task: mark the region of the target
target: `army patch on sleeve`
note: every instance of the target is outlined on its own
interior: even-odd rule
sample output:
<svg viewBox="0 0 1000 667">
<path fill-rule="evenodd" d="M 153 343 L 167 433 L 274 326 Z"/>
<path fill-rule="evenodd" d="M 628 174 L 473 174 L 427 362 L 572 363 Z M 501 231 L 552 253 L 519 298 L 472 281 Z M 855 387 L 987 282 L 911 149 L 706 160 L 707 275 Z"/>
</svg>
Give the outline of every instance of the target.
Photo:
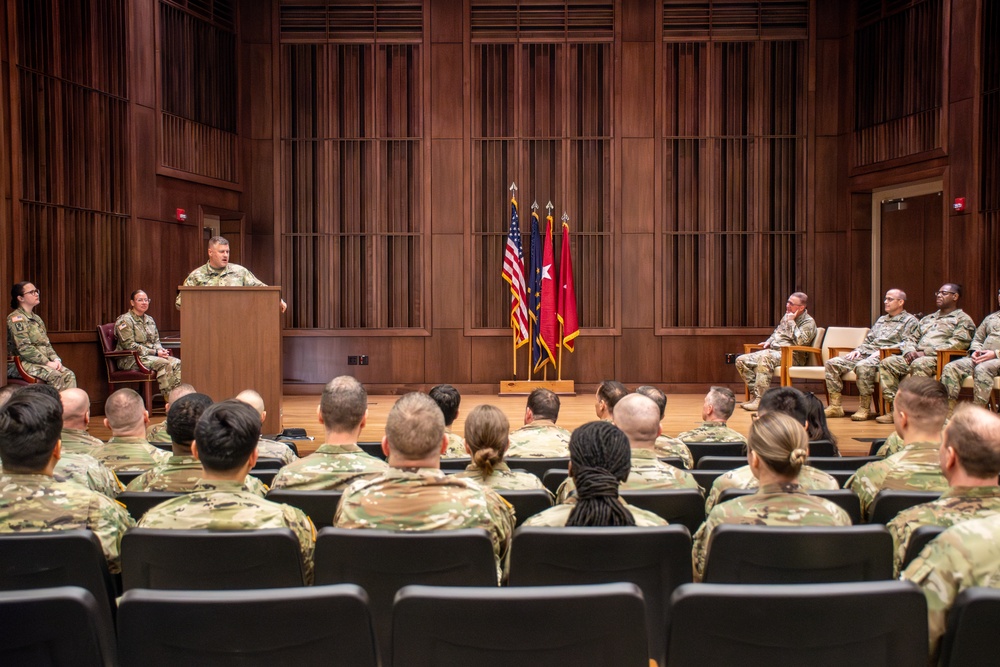
<svg viewBox="0 0 1000 667">
<path fill-rule="evenodd" d="M 23 331 L 23 324 L 19 322 L 17 323 L 16 324 L 16 330 L 19 332 Z"/>
<path fill-rule="evenodd" d="M 12 322 L 20 322 L 24 320 L 23 316 L 19 315 L 15 315 L 10 318 L 11 323 Z"/>
<path fill-rule="evenodd" d="M 120 330 L 123 330 L 128 327 L 127 323 L 124 322 L 118 326 L 119 331 Z"/>
</svg>

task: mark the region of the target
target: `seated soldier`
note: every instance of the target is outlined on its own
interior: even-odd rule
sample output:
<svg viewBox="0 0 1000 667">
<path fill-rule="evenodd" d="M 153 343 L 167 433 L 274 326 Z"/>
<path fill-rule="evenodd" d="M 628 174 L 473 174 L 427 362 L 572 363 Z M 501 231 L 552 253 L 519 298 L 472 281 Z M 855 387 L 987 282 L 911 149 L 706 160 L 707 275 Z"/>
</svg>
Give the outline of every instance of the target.
<svg viewBox="0 0 1000 667">
<path fill-rule="evenodd" d="M 146 431 L 146 438 L 149 443 L 154 444 L 164 444 L 168 445 L 172 442 L 167 430 L 167 421 L 165 417 L 164 421 L 149 425 Z M 192 385 L 185 383 L 181 383 L 169 393 L 168 401 L 165 405 L 165 413 L 169 413 L 171 404 L 183 396 L 196 393 L 196 389 Z"/>
<path fill-rule="evenodd" d="M 680 458 L 684 466 L 689 470 L 694 468 L 694 461 L 692 453 L 686 444 L 678 438 L 673 438 L 663 435 L 661 430 L 661 434 L 655 439 L 655 451 L 659 457 L 675 457 Z M 635 393 L 648 397 L 657 405 L 659 412 L 659 421 L 663 420 L 667 403 L 667 397 L 660 389 L 647 385 L 637 387 Z"/>
<path fill-rule="evenodd" d="M 539 388 L 532 391 L 527 400 L 523 426 L 510 434 L 507 458 L 525 457 L 542 458 L 564 458 L 568 456 L 568 445 L 570 438 L 570 432 L 556 425 L 560 407 L 560 398 L 549 389 Z"/>
<path fill-rule="evenodd" d="M 954 408 L 966 378 L 973 376 L 973 398 L 975 403 L 984 407 L 988 405 L 994 386 L 995 379 L 1000 371 L 1000 311 L 995 311 L 984 319 L 976 331 L 969 348 L 970 352 L 969 356 L 952 361 L 945 366 L 941 374 L 941 380 L 948 390 L 950 409 Z M 996 296 L 1000 303 L 1000 290 Z"/>
<path fill-rule="evenodd" d="M 444 415 L 446 435 L 448 439 L 448 446 L 441 458 L 466 458 L 470 455 L 466 450 L 463 438 L 459 435 L 452 432 L 452 426 L 458 415 L 461 400 L 461 396 L 457 389 L 449 384 L 442 384 L 432 388 L 428 393 L 431 399 L 435 401 Z"/>
<path fill-rule="evenodd" d="M 598 418 L 604 421 L 613 422 L 613 410 L 618 401 L 630 393 L 626 386 L 620 382 L 611 380 L 606 380 L 601 382 L 596 391 L 595 398 L 595 413 Z"/>
<path fill-rule="evenodd" d="M 705 442 L 720 443 L 739 442 L 746 443 L 746 437 L 727 426 L 727 421 L 735 410 L 736 399 L 734 393 L 726 387 L 712 386 L 706 395 L 703 403 L 702 414 L 703 424 L 693 429 L 679 434 L 677 438 L 684 442 Z"/>
<path fill-rule="evenodd" d="M 457 477 L 468 478 L 491 488 L 505 490 L 545 489 L 540 479 L 533 474 L 521 471 L 512 471 L 503 460 L 508 447 L 509 437 L 509 421 L 500 408 L 490 405 L 479 405 L 470 412 L 465 422 L 465 433 L 464 446 L 471 460 L 465 471 L 456 474 Z"/>
<path fill-rule="evenodd" d="M 105 402 L 105 426 L 111 430 L 112 436 L 106 444 L 92 448 L 92 455 L 114 471 L 146 471 L 158 463 L 164 462 L 169 458 L 170 454 L 151 445 L 145 440 L 145 430 L 148 423 L 148 413 L 145 409 L 142 397 L 132 389 L 124 388 L 113 392 Z"/>
<path fill-rule="evenodd" d="M 283 443 L 261 437 L 258 442 L 257 452 L 259 458 L 280 459 L 283 465 L 287 465 L 297 461 L 299 457 L 295 454 L 289 446 Z M 235 398 L 253 407 L 257 411 L 262 425 L 266 419 L 267 414 L 263 400 L 259 393 L 249 388 L 239 393 Z"/>
<path fill-rule="evenodd" d="M 33 377 L 60 390 L 77 386 L 77 380 L 74 372 L 63 365 L 61 360 L 50 343 L 45 325 L 40 316 L 32 311 L 40 304 L 40 290 L 29 282 L 18 282 L 11 287 L 11 307 L 16 309 L 7 316 L 7 356 L 18 356 L 25 371 Z M 7 377 L 15 378 L 20 376 L 14 363 L 7 363 Z"/>
<path fill-rule="evenodd" d="M 78 388 L 68 388 L 59 393 L 60 400 L 63 406 L 63 427 L 60 437 L 64 452 L 70 452 L 86 454 L 90 455 L 93 447 L 102 446 L 106 443 L 86 432 L 90 422 L 90 398 L 85 390 Z"/>
</svg>

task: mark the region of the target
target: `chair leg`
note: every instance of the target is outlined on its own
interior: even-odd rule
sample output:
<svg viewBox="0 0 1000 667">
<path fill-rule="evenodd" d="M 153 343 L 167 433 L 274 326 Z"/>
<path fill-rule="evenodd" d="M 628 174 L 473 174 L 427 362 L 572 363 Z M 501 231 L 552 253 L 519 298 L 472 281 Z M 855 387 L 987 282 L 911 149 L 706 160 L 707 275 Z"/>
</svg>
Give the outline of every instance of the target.
<svg viewBox="0 0 1000 667">
<path fill-rule="evenodd" d="M 144 382 L 144 397 L 145 405 L 147 413 L 152 414 L 152 382 Z"/>
</svg>

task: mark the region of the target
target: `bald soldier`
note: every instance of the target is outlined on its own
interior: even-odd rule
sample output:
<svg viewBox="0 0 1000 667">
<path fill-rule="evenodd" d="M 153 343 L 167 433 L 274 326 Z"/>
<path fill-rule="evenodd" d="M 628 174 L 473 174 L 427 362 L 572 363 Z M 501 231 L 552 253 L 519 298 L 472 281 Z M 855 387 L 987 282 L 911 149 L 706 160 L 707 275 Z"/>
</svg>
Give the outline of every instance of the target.
<svg viewBox="0 0 1000 667">
<path fill-rule="evenodd" d="M 506 560 L 515 522 L 513 510 L 497 493 L 470 480 L 444 474 L 439 467 L 441 454 L 447 446 L 443 415 L 434 401 L 424 394 L 410 393 L 399 399 L 388 413 L 382 448 L 388 459 L 389 469 L 375 477 L 356 481 L 345 490 L 334 518 L 334 526 L 341 528 L 362 528 L 409 531 L 452 530 L 467 528 L 483 528 L 491 535 L 499 580 Z"/>
<path fill-rule="evenodd" d="M 299 459 L 289 446 L 283 443 L 261 437 L 258 442 L 257 452 L 259 458 L 272 458 L 281 460 L 283 465 L 291 464 Z M 267 414 L 263 400 L 259 393 L 250 388 L 239 393 L 235 398 L 253 407 L 260 417 L 261 425 L 265 422 Z"/>
<path fill-rule="evenodd" d="M 151 445 L 145 439 L 145 430 L 148 423 L 148 413 L 145 409 L 142 397 L 132 389 L 124 388 L 113 392 L 105 402 L 105 426 L 111 430 L 112 436 L 107 443 L 92 450 L 92 455 L 114 471 L 136 471 L 143 472 L 168 459 L 170 454 Z"/>
<path fill-rule="evenodd" d="M 669 437 L 663 434 L 661 428 L 661 434 L 656 438 L 654 446 L 658 457 L 675 457 L 680 458 L 685 468 L 694 469 L 694 462 L 692 453 L 686 444 L 677 438 Z M 635 393 L 651 398 L 657 406 L 659 414 L 659 422 L 663 420 L 667 403 L 667 397 L 660 389 L 649 385 L 644 385 L 636 388 Z"/>
<path fill-rule="evenodd" d="M 255 277 L 249 270 L 244 267 L 230 262 L 230 242 L 222 236 L 213 236 L 208 243 L 208 262 L 192 271 L 183 282 L 184 286 L 219 286 L 230 287 L 237 286 L 266 287 L 267 285 Z M 181 294 L 177 295 L 175 302 L 177 309 L 181 309 Z M 287 305 L 283 298 L 280 302 L 280 309 L 283 314 L 286 310 Z"/>
<path fill-rule="evenodd" d="M 89 396 L 82 388 L 69 388 L 60 392 L 60 398 L 63 408 L 63 428 L 60 435 L 63 451 L 91 455 L 93 447 L 104 446 L 104 442 L 93 436 L 87 431 L 90 421 L 90 408 L 91 404 Z"/>
<path fill-rule="evenodd" d="M 507 458 L 527 457 L 538 458 L 564 458 L 569 456 L 568 446 L 571 435 L 569 431 L 556 425 L 560 408 L 560 400 L 557 394 L 548 389 L 539 388 L 532 391 L 527 400 L 523 426 L 510 434 Z"/>
</svg>

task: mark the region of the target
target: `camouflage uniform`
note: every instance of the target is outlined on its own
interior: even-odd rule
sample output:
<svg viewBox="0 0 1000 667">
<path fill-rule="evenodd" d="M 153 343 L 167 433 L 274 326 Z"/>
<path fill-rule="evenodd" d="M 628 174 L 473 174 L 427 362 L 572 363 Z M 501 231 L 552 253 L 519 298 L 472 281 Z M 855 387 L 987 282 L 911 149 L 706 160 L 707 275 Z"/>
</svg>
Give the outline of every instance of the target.
<svg viewBox="0 0 1000 667">
<path fill-rule="evenodd" d="M 694 468 L 694 462 L 692 453 L 686 444 L 679 439 L 661 435 L 656 438 L 654 445 L 654 449 L 658 457 L 677 457 L 681 459 L 685 467 L 690 470 Z"/>
<path fill-rule="evenodd" d="M 511 433 L 509 439 L 509 446 L 506 456 L 510 458 L 522 457 L 541 458 L 565 458 L 569 456 L 568 447 L 571 435 L 570 431 L 555 425 L 553 421 L 537 419 L 530 424 L 525 425 Z"/>
<path fill-rule="evenodd" d="M 91 454 L 109 468 L 117 472 L 145 471 L 151 469 L 154 465 L 165 462 L 171 457 L 170 453 L 159 449 L 149 444 L 142 438 L 112 436 L 107 443 L 99 447 L 94 447 Z"/>
<path fill-rule="evenodd" d="M 204 475 L 204 471 L 200 462 L 191 455 L 173 455 L 163 463 L 158 465 L 135 478 L 128 485 L 125 490 L 131 492 L 160 491 L 164 492 L 191 493 Z M 252 475 L 246 475 L 244 485 L 246 491 L 263 498 L 268 490 L 267 485 Z"/>
<path fill-rule="evenodd" d="M 157 354 L 163 349 L 155 322 L 151 316 L 144 314 L 140 316 L 131 310 L 120 316 L 115 323 L 116 349 L 137 352 L 144 366 L 156 371 L 161 394 L 166 398 L 172 389 L 181 383 L 181 359 L 172 356 L 162 357 Z M 125 370 L 137 369 L 137 365 L 133 356 L 119 357 L 116 362 L 119 368 Z"/>
<path fill-rule="evenodd" d="M 451 530 L 466 528 L 484 528 L 490 533 L 497 565 L 498 582 L 504 568 L 515 523 L 514 510 L 491 488 L 481 486 L 470 480 L 448 475 L 436 468 L 391 468 L 376 477 L 354 482 L 344 492 L 334 518 L 334 526 L 342 528 L 367 528 L 410 531 Z"/>
<path fill-rule="evenodd" d="M 759 487 L 759 481 L 753 475 L 748 465 L 728 471 L 715 480 L 706 500 L 706 514 L 710 512 L 716 504 L 721 493 L 728 488 L 744 489 L 754 489 Z M 800 486 L 807 490 L 835 490 L 841 488 L 836 478 L 823 471 L 808 465 L 802 465 L 797 481 Z"/>
<path fill-rule="evenodd" d="M 506 463 L 500 462 L 493 469 L 492 474 L 488 477 L 484 477 L 481 470 L 473 464 L 468 465 L 464 472 L 456 473 L 454 477 L 469 479 L 483 486 L 488 486 L 497 490 L 527 490 L 546 489 L 536 475 L 520 471 L 511 471 Z"/>
<path fill-rule="evenodd" d="M 258 440 L 257 452 L 259 458 L 280 459 L 285 466 L 300 460 L 288 445 L 280 442 L 262 438 Z"/>
<path fill-rule="evenodd" d="M 172 441 L 167 431 L 167 421 L 165 417 L 163 421 L 149 426 L 146 431 L 146 441 L 152 443 L 171 444 Z"/>
<path fill-rule="evenodd" d="M 825 364 L 825 377 L 828 393 L 841 393 L 843 389 L 842 376 L 852 371 L 856 373 L 859 393 L 864 396 L 873 395 L 880 361 L 879 349 L 899 347 L 908 341 L 915 341 L 918 337 L 918 322 L 915 317 L 905 311 L 895 316 L 884 315 L 877 320 L 862 343 L 854 351 L 864 355 L 860 360 L 851 361 L 843 357 L 831 357 Z"/>
<path fill-rule="evenodd" d="M 658 460 L 654 451 L 646 449 L 631 449 L 631 467 L 627 480 L 618 486 L 622 490 L 677 489 L 696 489 L 700 493 L 701 489 L 694 477 L 690 473 Z M 565 503 L 569 497 L 576 495 L 575 481 L 569 476 L 559 487 L 556 495 L 557 503 Z"/>
<path fill-rule="evenodd" d="M 905 447 L 905 443 L 900 435 L 894 431 L 885 441 L 875 454 L 884 458 L 900 452 Z"/>
<path fill-rule="evenodd" d="M 294 490 L 334 490 L 343 489 L 358 479 L 370 478 L 387 470 L 388 466 L 385 461 L 366 453 L 355 444 L 323 444 L 311 455 L 281 469 L 273 481 L 272 488 Z"/>
<path fill-rule="evenodd" d="M 762 486 L 755 494 L 736 498 L 714 507 L 693 538 L 693 558 L 697 581 L 703 576 L 712 530 L 721 523 L 738 524 L 784 526 L 852 526 L 850 517 L 843 509 L 829 500 L 809 495 L 801 484 L 793 483 L 773 483 Z"/>
<path fill-rule="evenodd" d="M 883 489 L 945 492 L 949 485 L 940 468 L 939 455 L 940 442 L 918 442 L 909 444 L 901 451 L 881 461 L 877 461 L 864 465 L 849 479 L 847 484 L 859 497 L 863 514 L 867 514 L 876 495 Z"/>
<path fill-rule="evenodd" d="M 949 527 L 961 522 L 1000 514 L 1000 487 L 994 486 L 984 487 L 951 487 L 941 495 L 940 499 L 915 506 L 902 511 L 887 525 L 895 546 L 894 559 L 894 572 L 898 575 L 909 542 L 916 529 L 922 526 L 934 526 Z"/>
<path fill-rule="evenodd" d="M 183 284 L 185 286 L 221 286 L 228 287 L 239 286 L 266 287 L 267 285 L 258 279 L 247 269 L 237 264 L 231 263 L 220 269 L 213 268 L 209 262 L 195 269 L 188 275 Z M 181 309 L 181 297 L 179 293 L 175 300 L 176 308 Z"/>
<path fill-rule="evenodd" d="M 44 474 L 2 474 L 0 478 L 0 533 L 23 532 L 45 532 L 57 530 L 89 529 L 98 537 L 111 573 L 120 572 L 120 544 L 123 533 L 135 524 L 123 505 L 101 494 L 72 483 L 59 482 Z"/>
<path fill-rule="evenodd" d="M 902 573 L 901 578 L 915 583 L 923 589 L 928 609 L 929 639 L 930 653 L 932 657 L 936 654 L 938 643 L 946 628 L 946 615 L 959 593 L 967 588 L 978 587 L 1000 588 L 1000 516 L 995 516 L 963 522 L 948 529 L 928 545 L 921 553 Z"/>
<path fill-rule="evenodd" d="M 576 504 L 577 500 L 575 496 L 567 499 L 564 503 L 558 504 L 535 515 L 530 517 L 520 525 L 524 526 L 562 527 L 566 525 L 570 515 Z M 636 527 L 651 527 L 667 525 L 667 521 L 653 512 L 630 505 L 623 500 L 619 499 L 622 504 L 633 516 Z"/>
<path fill-rule="evenodd" d="M 726 422 L 712 421 L 706 421 L 694 429 L 679 434 L 676 439 L 686 442 L 699 442 L 720 443 L 740 442 L 746 444 L 747 440 L 745 436 L 727 426 Z"/>
<path fill-rule="evenodd" d="M 19 308 L 8 315 L 7 320 L 8 337 L 7 342 L 8 355 L 19 355 L 24 370 L 30 375 L 60 390 L 77 387 L 76 375 L 66 367 L 61 370 L 55 370 L 45 365 L 51 361 L 61 361 L 49 341 L 46 328 L 40 316 Z M 8 363 L 7 368 L 7 377 L 20 378 L 14 363 Z"/>
<path fill-rule="evenodd" d="M 105 443 L 99 439 L 89 434 L 86 430 L 80 429 L 73 429 L 64 427 L 61 432 L 60 437 L 63 453 L 77 453 L 91 455 L 93 448 L 103 446 Z"/>
<path fill-rule="evenodd" d="M 68 481 L 79 484 L 114 499 L 121 492 L 122 487 L 115 474 L 92 455 L 67 452 L 62 454 L 54 469 L 54 478 L 58 481 Z"/>
<path fill-rule="evenodd" d="M 976 403 L 985 406 L 989 401 L 993 388 L 995 379 L 1000 371 L 1000 310 L 987 316 L 977 329 L 969 349 L 970 351 L 991 350 L 995 352 L 996 358 L 974 365 L 971 358 L 967 357 L 950 362 L 942 369 L 941 381 L 948 390 L 949 398 L 955 401 L 958 397 L 964 380 L 971 375 L 974 380 L 973 396 Z"/>
<path fill-rule="evenodd" d="M 759 398 L 770 386 L 774 370 L 780 367 L 782 347 L 807 345 L 814 341 L 817 331 L 816 323 L 804 309 L 795 320 L 790 320 L 783 317 L 769 338 L 763 343 L 770 347 L 741 355 L 736 358 L 736 368 L 748 388 L 749 392 Z M 806 353 L 796 352 L 794 358 L 797 365 L 805 364 Z"/>
<path fill-rule="evenodd" d="M 446 427 L 445 435 L 448 441 L 447 447 L 441 458 L 453 459 L 458 458 L 469 458 L 469 454 L 465 448 L 465 442 L 463 437 L 456 434 L 452 433 L 450 429 Z"/>
<path fill-rule="evenodd" d="M 894 399 L 900 380 L 907 375 L 935 377 L 937 367 L 937 351 L 948 349 L 967 350 L 976 327 L 973 321 L 962 309 L 957 309 L 945 315 L 938 311 L 922 318 L 919 323 L 920 338 L 915 343 L 907 340 L 900 346 L 901 354 L 891 355 L 882 361 L 879 372 L 883 396 L 888 402 Z M 922 351 L 926 355 L 907 362 L 904 355 L 914 351 Z"/>
<path fill-rule="evenodd" d="M 300 509 L 287 505 L 266 500 L 248 491 L 242 482 L 221 480 L 209 480 L 201 479 L 191 493 L 168 500 L 149 510 L 138 523 L 139 527 L 158 529 L 204 529 L 218 531 L 240 531 L 275 528 L 290 528 L 299 542 L 306 584 L 313 580 L 313 555 L 315 544 L 315 529 L 312 522 Z"/>
</svg>

